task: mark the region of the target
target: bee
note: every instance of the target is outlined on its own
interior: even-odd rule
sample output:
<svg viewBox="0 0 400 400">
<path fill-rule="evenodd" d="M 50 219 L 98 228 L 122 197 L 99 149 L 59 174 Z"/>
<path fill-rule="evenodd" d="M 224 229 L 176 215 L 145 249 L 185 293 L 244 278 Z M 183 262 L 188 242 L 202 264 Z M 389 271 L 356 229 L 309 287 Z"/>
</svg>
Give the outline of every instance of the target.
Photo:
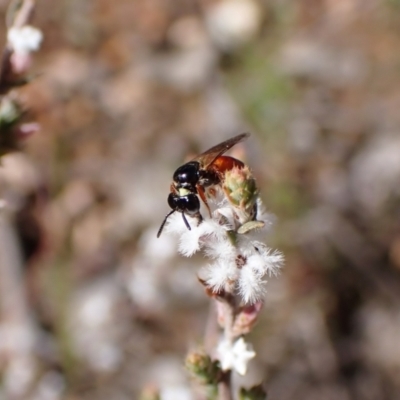
<svg viewBox="0 0 400 400">
<path fill-rule="evenodd" d="M 167 214 L 162 223 L 156 236 L 160 237 L 165 224 L 170 215 L 176 212 L 180 212 L 187 229 L 192 230 L 185 215 L 197 218 L 201 223 L 202 219 L 200 212 L 200 202 L 199 197 L 203 201 L 211 215 L 210 209 L 208 205 L 205 193 L 205 189 L 211 186 L 220 184 L 223 180 L 225 172 L 236 167 L 244 168 L 244 163 L 232 157 L 222 155 L 235 145 L 248 137 L 249 133 L 243 133 L 214 146 L 178 168 L 173 175 L 173 181 L 170 188 L 171 191 L 168 197 L 168 204 L 172 210 Z"/>
</svg>

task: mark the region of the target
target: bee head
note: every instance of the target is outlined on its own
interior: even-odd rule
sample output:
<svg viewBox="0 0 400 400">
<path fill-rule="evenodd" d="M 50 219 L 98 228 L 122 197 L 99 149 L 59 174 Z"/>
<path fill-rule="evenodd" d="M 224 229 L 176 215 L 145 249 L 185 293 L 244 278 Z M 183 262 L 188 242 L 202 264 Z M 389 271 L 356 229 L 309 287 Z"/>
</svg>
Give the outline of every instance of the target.
<svg viewBox="0 0 400 400">
<path fill-rule="evenodd" d="M 192 216 L 201 215 L 199 214 L 200 206 L 200 202 L 197 196 L 193 193 L 189 193 L 182 196 L 175 193 L 170 193 L 168 197 L 168 203 L 172 210 L 167 215 L 164 219 L 156 236 L 159 237 L 169 216 L 176 211 L 181 212 L 184 222 L 188 230 L 192 230 L 190 226 L 185 215 L 186 214 Z"/>
</svg>

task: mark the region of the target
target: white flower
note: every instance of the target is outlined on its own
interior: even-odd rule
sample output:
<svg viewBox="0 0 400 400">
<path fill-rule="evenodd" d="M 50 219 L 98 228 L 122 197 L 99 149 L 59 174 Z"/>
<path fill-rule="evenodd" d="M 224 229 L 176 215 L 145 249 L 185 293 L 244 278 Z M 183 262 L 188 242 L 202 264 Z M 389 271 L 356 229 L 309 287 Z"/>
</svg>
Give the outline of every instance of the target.
<svg viewBox="0 0 400 400">
<path fill-rule="evenodd" d="M 24 26 L 19 28 L 13 27 L 8 30 L 7 38 L 10 45 L 15 53 L 22 54 L 29 54 L 30 52 L 37 51 L 39 48 L 43 38 L 42 32 L 38 29 L 34 27 L 29 25 Z"/>
<path fill-rule="evenodd" d="M 253 304 L 260 300 L 264 297 L 266 290 L 266 281 L 265 277 L 268 275 L 276 275 L 283 262 L 283 255 L 279 252 L 275 251 L 273 252 L 261 242 L 254 241 L 250 243 L 254 250 L 248 255 L 245 265 L 241 268 L 239 278 L 237 284 L 238 290 L 245 303 Z"/>
<path fill-rule="evenodd" d="M 215 221 L 211 219 L 205 220 L 197 226 L 192 226 L 191 230 L 185 229 L 181 236 L 178 249 L 180 253 L 186 256 L 190 256 L 202 248 L 204 244 L 210 242 L 214 241 L 219 242 L 222 237 L 226 236 L 226 229 L 225 229 Z M 195 221 L 196 225 L 199 222 Z"/>
<path fill-rule="evenodd" d="M 252 348 L 251 344 L 245 342 L 242 336 L 232 344 L 230 341 L 224 340 L 220 342 L 217 349 L 218 357 L 220 361 L 222 370 L 234 370 L 242 376 L 246 374 L 247 370 L 247 365 L 250 360 L 255 357 L 256 354 Z"/>
<path fill-rule="evenodd" d="M 239 271 L 234 263 L 229 263 L 219 260 L 215 263 L 210 265 L 206 268 L 205 275 L 205 279 L 208 285 L 212 288 L 214 292 L 218 292 L 223 289 L 225 289 L 226 285 L 237 280 L 239 275 Z"/>
</svg>

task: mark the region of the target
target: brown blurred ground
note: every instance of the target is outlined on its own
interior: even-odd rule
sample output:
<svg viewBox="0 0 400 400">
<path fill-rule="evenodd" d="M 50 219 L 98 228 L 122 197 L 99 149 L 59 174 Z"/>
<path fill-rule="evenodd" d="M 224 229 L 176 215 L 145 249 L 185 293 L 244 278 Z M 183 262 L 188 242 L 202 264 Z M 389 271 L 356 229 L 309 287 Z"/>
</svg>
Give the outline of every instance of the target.
<svg viewBox="0 0 400 400">
<path fill-rule="evenodd" d="M 280 277 L 271 279 L 263 317 L 251 337 L 259 354 L 248 379 L 266 381 L 271 400 L 400 399 L 400 82 L 400 1 L 394 0 L 227 1 L 229 7 L 222 13 L 219 0 L 54 1 L 41 0 L 34 19 L 45 35 L 44 45 L 35 58 L 34 71 L 41 75 L 20 93 L 42 130 L 27 141 L 23 153 L 5 156 L 1 173 L 1 195 L 12 206 L 10 224 L 2 223 L 0 250 L 13 266 L 23 265 L 23 274 L 14 276 L 17 287 L 3 285 L 1 299 L 18 296 L 0 319 L 0 340 L 12 318 L 29 337 L 15 335 L 15 343 L 0 342 L 0 399 L 134 399 L 146 383 L 159 384 L 169 398 L 189 399 L 182 363 L 186 350 L 202 339 L 209 303 L 196 279 L 196 269 L 205 261 L 200 257 L 187 261 L 176 254 L 174 239 L 164 235 L 157 241 L 154 234 L 168 209 L 166 201 L 172 173 L 190 153 L 195 153 L 245 130 L 253 134 L 242 150 L 257 177 L 267 208 L 279 218 L 269 244 L 284 251 L 287 261 Z M 15 347 L 29 354 L 21 365 L 10 361 Z M 11 248 L 15 243 L 24 257 L 20 263 Z M 7 1 L 0 1 L 2 21 Z M 3 43 L 4 26 L 0 25 Z"/>
</svg>

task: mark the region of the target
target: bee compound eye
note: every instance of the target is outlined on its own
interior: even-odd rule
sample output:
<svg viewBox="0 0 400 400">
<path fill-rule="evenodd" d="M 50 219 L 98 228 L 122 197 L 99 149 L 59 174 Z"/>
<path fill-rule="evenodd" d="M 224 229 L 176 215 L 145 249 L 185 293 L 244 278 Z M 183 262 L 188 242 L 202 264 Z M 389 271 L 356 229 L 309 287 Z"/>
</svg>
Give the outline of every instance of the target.
<svg viewBox="0 0 400 400">
<path fill-rule="evenodd" d="M 176 209 L 178 208 L 178 204 L 177 203 L 180 197 L 173 193 L 170 193 L 168 197 L 168 205 L 169 205 L 171 209 Z"/>
</svg>

